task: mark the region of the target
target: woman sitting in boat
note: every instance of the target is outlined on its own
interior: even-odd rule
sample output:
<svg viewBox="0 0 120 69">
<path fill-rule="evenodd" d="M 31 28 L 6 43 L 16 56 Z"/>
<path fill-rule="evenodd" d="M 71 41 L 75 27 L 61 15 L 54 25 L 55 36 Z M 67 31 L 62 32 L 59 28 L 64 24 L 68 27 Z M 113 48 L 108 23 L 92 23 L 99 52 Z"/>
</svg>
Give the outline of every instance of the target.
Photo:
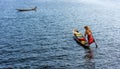
<svg viewBox="0 0 120 69">
<path fill-rule="evenodd" d="M 76 29 L 74 29 L 73 32 L 74 36 L 78 38 L 77 39 L 83 44 L 86 44 L 87 43 L 85 37 Z"/>
</svg>

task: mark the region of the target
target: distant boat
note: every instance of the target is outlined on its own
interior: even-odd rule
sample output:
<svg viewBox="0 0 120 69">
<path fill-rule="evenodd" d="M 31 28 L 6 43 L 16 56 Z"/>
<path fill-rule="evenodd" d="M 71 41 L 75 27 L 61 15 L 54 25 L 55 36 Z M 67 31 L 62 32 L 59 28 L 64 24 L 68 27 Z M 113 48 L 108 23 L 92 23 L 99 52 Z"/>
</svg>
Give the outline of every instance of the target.
<svg viewBox="0 0 120 69">
<path fill-rule="evenodd" d="M 23 11 L 36 11 L 37 7 L 33 7 L 35 8 L 29 8 L 19 9 L 15 9 L 22 12 Z"/>
</svg>

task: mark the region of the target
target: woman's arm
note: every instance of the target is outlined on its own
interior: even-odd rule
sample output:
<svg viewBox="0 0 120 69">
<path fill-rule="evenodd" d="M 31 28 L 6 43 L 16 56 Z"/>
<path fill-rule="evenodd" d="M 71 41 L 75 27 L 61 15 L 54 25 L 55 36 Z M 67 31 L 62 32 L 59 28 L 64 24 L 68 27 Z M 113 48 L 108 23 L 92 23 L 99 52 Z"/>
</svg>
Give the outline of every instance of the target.
<svg viewBox="0 0 120 69">
<path fill-rule="evenodd" d="M 85 30 L 84 37 L 86 37 L 86 32 Z"/>
</svg>

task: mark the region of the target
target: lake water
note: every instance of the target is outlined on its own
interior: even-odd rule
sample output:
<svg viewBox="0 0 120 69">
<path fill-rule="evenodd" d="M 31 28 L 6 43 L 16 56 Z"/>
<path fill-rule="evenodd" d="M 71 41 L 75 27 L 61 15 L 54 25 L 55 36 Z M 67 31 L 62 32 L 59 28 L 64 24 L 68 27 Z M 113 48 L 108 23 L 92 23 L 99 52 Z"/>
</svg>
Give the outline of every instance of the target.
<svg viewBox="0 0 120 69">
<path fill-rule="evenodd" d="M 39 0 L 0 0 L 0 54 L 0 69 L 119 69 L 120 67 L 120 31 L 120 1 L 118 0 L 70 0 L 72 1 L 66 0 L 58 0 L 54 1 L 50 0 L 43 0 L 45 1 Z M 82 28 L 86 25 L 87 25 L 91 27 L 94 36 L 98 45 L 98 48 L 95 48 L 95 44 L 93 43 L 90 50 L 87 50 L 78 44 L 77 44 L 73 38 L 72 29 L 76 28 L 83 33 L 84 33 L 84 28 Z M 35 6 L 37 6 L 37 11 L 21 12 L 19 12 L 15 9 L 22 8 L 30 8 Z"/>
</svg>

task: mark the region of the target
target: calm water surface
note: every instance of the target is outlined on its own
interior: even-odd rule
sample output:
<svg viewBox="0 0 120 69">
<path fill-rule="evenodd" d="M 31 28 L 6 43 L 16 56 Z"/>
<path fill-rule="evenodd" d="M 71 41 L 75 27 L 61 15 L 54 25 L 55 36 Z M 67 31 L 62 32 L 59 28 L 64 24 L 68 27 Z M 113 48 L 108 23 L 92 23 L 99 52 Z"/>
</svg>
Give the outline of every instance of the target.
<svg viewBox="0 0 120 69">
<path fill-rule="evenodd" d="M 66 0 L 56 1 L 52 1 L 48 0 L 44 1 L 40 0 L 19 0 L 21 1 L 15 0 L 0 0 L 0 54 L 0 69 L 54 69 L 119 69 L 120 67 L 120 39 L 119 41 L 120 35 L 120 10 L 119 5 L 120 7 L 120 1 L 116 0 L 104 0 L 106 1 L 102 0 L 101 1 L 97 0 L 94 2 L 86 0 L 77 1 L 79 0 L 71 1 Z M 88 24 L 91 28 L 98 45 L 98 48 L 95 48 L 95 44 L 91 44 L 91 49 L 89 50 L 84 49 L 84 48 L 76 43 L 73 38 L 72 31 L 73 28 L 77 28 L 83 33 L 84 33 L 84 29 L 83 27 Z M 27 8 L 34 7 L 34 5 L 38 7 L 37 11 L 23 12 L 19 12 L 15 9 L 22 8 Z"/>
</svg>

